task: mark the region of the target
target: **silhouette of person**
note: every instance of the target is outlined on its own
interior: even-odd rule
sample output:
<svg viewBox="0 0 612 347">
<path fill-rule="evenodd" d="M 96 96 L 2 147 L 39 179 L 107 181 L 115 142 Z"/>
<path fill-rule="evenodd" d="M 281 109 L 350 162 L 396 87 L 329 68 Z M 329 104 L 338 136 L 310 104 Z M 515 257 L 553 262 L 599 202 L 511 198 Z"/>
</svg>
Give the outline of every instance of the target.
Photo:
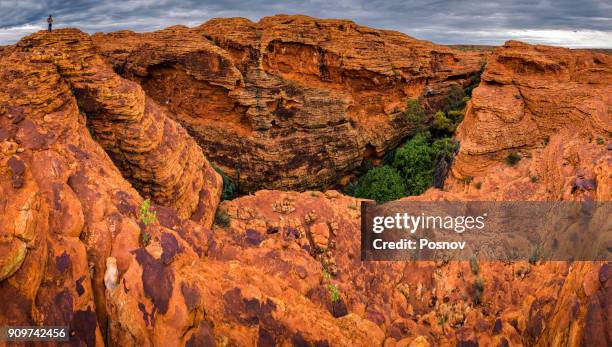
<svg viewBox="0 0 612 347">
<path fill-rule="evenodd" d="M 47 19 L 48 27 L 48 31 L 51 32 L 52 30 L 53 19 L 51 15 L 49 15 Z"/>
</svg>

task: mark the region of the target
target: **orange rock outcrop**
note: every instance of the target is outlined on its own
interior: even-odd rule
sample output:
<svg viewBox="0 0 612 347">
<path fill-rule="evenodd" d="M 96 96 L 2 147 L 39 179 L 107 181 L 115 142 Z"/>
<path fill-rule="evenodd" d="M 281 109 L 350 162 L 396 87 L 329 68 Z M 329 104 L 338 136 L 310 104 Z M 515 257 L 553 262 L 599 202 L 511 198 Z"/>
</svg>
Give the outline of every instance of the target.
<svg viewBox="0 0 612 347">
<path fill-rule="evenodd" d="M 190 169 L 172 161 L 188 155 L 181 149 L 190 148 L 194 155 L 192 165 L 207 174 L 208 164 L 192 139 L 150 101 L 147 109 L 147 99 L 138 86 L 115 75 L 92 50 L 88 36 L 75 29 L 36 33 L 24 39 L 7 54 L 3 54 L 0 75 L 5 82 L 0 90 L 0 295 L 0 325 L 69 326 L 71 344 L 92 346 L 181 345 L 198 346 L 220 344 L 247 345 L 294 339 L 303 343 L 333 341 L 345 345 L 380 342 L 385 335 L 374 323 L 354 314 L 338 320 L 275 277 L 263 274 L 248 265 L 206 257 L 216 242 L 212 231 L 205 226 L 207 218 L 185 218 L 185 211 L 193 210 L 173 200 L 166 205 L 152 204 L 157 220 L 146 226 L 141 217 L 142 195 L 152 192 L 144 187 L 170 187 L 165 180 L 166 165 L 176 165 L 170 172 L 175 173 Z M 192 188 L 200 187 L 212 201 L 199 214 L 214 215 L 218 201 L 219 178 L 217 174 L 204 184 L 192 170 L 193 177 L 183 177 Z M 144 186 L 132 178 L 146 165 L 157 171 Z M 155 148 L 177 150 L 159 158 Z M 161 125 L 174 136 L 168 137 L 156 132 Z M 116 264 L 116 269 L 109 269 L 107 264 Z M 130 148 L 122 145 L 131 139 Z M 154 201 L 161 197 L 151 194 Z M 117 275 L 104 276 L 111 271 Z"/>
<path fill-rule="evenodd" d="M 200 144 L 208 158 L 217 164 L 244 190 L 326 188 L 359 166 L 365 158 L 380 156 L 400 143 L 414 126 L 402 116 L 408 99 L 417 98 L 433 109 L 443 103 L 452 86 L 466 86 L 482 67 L 483 54 L 459 51 L 412 38 L 398 32 L 372 29 L 344 20 L 324 20 L 303 16 L 275 16 L 265 18 L 256 23 L 240 18 L 216 19 L 191 29 L 179 26 L 152 33 L 121 32 L 95 35 L 93 39 L 101 52 L 120 74 L 140 83 L 147 94 L 169 110 Z"/>
<path fill-rule="evenodd" d="M 175 27 L 149 34 L 122 32 L 93 37 L 72 29 L 36 33 L 0 52 L 0 160 L 0 325 L 69 325 L 71 344 L 94 346 L 433 346 L 437 345 L 486 346 L 611 345 L 612 269 L 610 262 L 480 262 L 478 275 L 467 262 L 361 262 L 359 244 L 360 200 L 332 191 L 289 192 L 264 190 L 219 205 L 220 181 L 203 152 L 228 169 L 240 161 L 249 170 L 231 173 L 250 189 L 278 180 L 283 187 L 324 186 L 359 163 L 367 151 L 382 152 L 410 134 L 410 125 L 390 122 L 385 107 L 411 96 L 421 96 L 432 105 L 444 98 L 444 90 L 476 71 L 480 56 L 453 51 L 392 32 L 369 29 L 350 22 L 279 16 L 253 23 L 242 19 L 214 20 L 194 29 Z M 605 54 L 509 42 L 492 53 L 457 134 L 461 146 L 443 190 L 431 189 L 415 200 L 610 200 L 612 60 Z M 155 222 L 145 225 L 140 211 L 147 196 L 154 202 Z M 296 158 L 328 168 L 329 173 L 286 165 Z M 511 152 L 521 159 L 514 166 L 505 162 Z M 295 110 L 284 120 L 277 110 Z M 476 276 L 483 278 L 483 289 L 475 288 Z M 327 154 L 312 157 L 323 147 Z"/>
<path fill-rule="evenodd" d="M 453 165 L 451 178 L 447 182 L 447 189 L 468 194 L 485 196 L 499 200 L 580 200 L 586 197 L 606 201 L 612 197 L 611 143 L 612 125 L 612 55 L 587 51 L 574 51 L 560 47 L 534 46 L 510 40 L 490 56 L 478 88 L 474 90 L 465 118 L 456 134 L 462 146 Z M 480 191 L 473 184 L 466 186 L 465 179 L 468 175 L 473 183 L 482 182 Z M 507 165 L 507 159 L 512 155 L 519 161 L 515 166 Z"/>
<path fill-rule="evenodd" d="M 175 208 L 182 218 L 191 217 L 197 209 L 214 210 L 220 195 L 221 178 L 208 163 L 200 149 L 183 128 L 167 116 L 157 103 L 147 96 L 139 85 L 119 76 L 101 59 L 87 34 L 74 30 L 59 30 L 52 35 L 34 34 L 16 44 L 16 50 L 28 52 L 33 56 L 52 62 L 76 98 L 79 109 L 87 118 L 87 125 L 97 142 L 106 150 L 116 165 L 137 190 L 162 205 Z M 205 219 L 208 226 L 212 223 L 212 216 L 198 216 Z"/>
</svg>

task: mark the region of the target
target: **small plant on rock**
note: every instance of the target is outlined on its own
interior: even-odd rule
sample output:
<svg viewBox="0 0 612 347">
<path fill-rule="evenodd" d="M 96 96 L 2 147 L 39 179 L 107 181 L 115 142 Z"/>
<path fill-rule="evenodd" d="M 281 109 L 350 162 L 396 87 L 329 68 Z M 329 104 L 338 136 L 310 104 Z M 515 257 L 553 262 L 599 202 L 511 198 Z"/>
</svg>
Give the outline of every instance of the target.
<svg viewBox="0 0 612 347">
<path fill-rule="evenodd" d="M 144 225 L 144 229 L 141 229 L 140 240 L 142 245 L 146 247 L 149 244 L 151 236 L 146 230 L 149 224 L 156 222 L 156 212 L 151 210 L 151 203 L 149 199 L 143 201 L 140 207 L 140 222 Z"/>
<path fill-rule="evenodd" d="M 533 248 L 529 257 L 529 263 L 533 265 L 535 265 L 539 259 L 541 255 L 541 250 L 539 246 L 537 246 Z"/>
<path fill-rule="evenodd" d="M 146 247 L 150 243 L 150 239 L 151 237 L 149 233 L 143 231 L 142 233 L 141 231 L 140 238 L 141 244 Z"/>
<path fill-rule="evenodd" d="M 228 227 L 230 224 L 230 219 L 229 215 L 225 211 L 218 208 L 216 211 L 215 215 L 214 224 L 215 224 L 222 227 Z"/>
<path fill-rule="evenodd" d="M 472 298 L 473 302 L 475 305 L 479 305 L 482 301 L 482 297 L 484 290 L 484 281 L 479 275 L 475 280 L 472 286 L 473 294 Z"/>
<path fill-rule="evenodd" d="M 477 275 L 479 272 L 479 265 L 476 257 L 474 256 L 473 255 L 470 259 L 470 267 L 473 274 Z"/>
<path fill-rule="evenodd" d="M 448 320 L 448 315 L 446 314 L 442 315 L 437 315 L 438 325 L 443 326 L 445 325 Z"/>
<path fill-rule="evenodd" d="M 506 164 L 509 166 L 515 166 L 521 159 L 520 155 L 515 152 L 511 152 L 506 158 Z"/>
<path fill-rule="evenodd" d="M 332 284 L 327 284 L 326 288 L 330 294 L 330 295 L 332 302 L 338 302 L 340 299 L 340 294 L 338 289 L 336 285 Z"/>
<path fill-rule="evenodd" d="M 142 223 L 146 226 L 156 221 L 156 212 L 151 210 L 151 203 L 149 199 L 145 199 L 147 200 L 144 200 L 140 207 L 140 219 Z"/>
</svg>

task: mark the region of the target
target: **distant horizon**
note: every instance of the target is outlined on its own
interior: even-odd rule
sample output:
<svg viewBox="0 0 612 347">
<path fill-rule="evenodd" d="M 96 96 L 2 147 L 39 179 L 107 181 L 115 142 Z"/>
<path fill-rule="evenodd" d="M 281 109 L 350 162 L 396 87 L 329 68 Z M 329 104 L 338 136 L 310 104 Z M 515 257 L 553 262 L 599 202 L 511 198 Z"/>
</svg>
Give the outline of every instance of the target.
<svg viewBox="0 0 612 347">
<path fill-rule="evenodd" d="M 444 0 L 429 2 L 402 0 L 344 0 L 334 3 L 321 0 L 287 0 L 282 5 L 269 0 L 254 0 L 247 3 L 236 0 L 217 0 L 213 1 L 177 0 L 154 1 L 150 0 L 114 0 L 99 2 L 88 0 L 78 0 L 67 2 L 60 0 L 49 0 L 43 1 L 25 0 L 17 2 L 0 0 L 0 46 L 13 44 L 23 37 L 38 30 L 46 30 L 46 17 L 51 13 L 55 19 L 54 28 L 76 27 L 89 34 L 122 30 L 131 30 L 137 32 L 151 32 L 175 25 L 196 26 L 215 18 L 242 17 L 257 22 L 262 18 L 279 14 L 299 14 L 322 19 L 346 19 L 372 28 L 398 31 L 415 38 L 425 40 L 444 45 L 472 45 L 499 46 L 509 40 L 571 48 L 612 49 L 612 4 L 598 1 L 534 1 L 529 3 L 518 0 L 481 3 L 475 0 Z"/>
</svg>

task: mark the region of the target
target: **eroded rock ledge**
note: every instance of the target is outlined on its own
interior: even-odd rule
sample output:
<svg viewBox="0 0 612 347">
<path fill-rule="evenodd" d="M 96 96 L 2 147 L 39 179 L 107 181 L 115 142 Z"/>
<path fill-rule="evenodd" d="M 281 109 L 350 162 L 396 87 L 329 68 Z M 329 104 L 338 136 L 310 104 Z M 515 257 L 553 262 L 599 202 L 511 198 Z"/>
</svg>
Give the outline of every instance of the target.
<svg viewBox="0 0 612 347">
<path fill-rule="evenodd" d="M 512 345 L 568 345 L 607 346 L 612 342 L 609 313 L 612 308 L 612 266 L 608 263 L 582 262 L 489 262 L 480 264 L 476 275 L 468 262 L 434 263 L 360 262 L 359 257 L 359 200 L 339 193 L 263 191 L 222 203 L 217 224 L 211 229 L 179 215 L 174 208 L 154 205 L 157 221 L 143 228 L 137 211 L 143 200 L 122 163 L 135 170 L 147 162 L 147 151 L 156 159 L 154 147 L 184 148 L 194 142 L 169 120 L 162 123 L 177 130 L 175 139 L 160 134 L 158 126 L 151 131 L 159 141 L 144 142 L 149 136 L 131 136 L 160 123 L 165 117 L 133 82 L 122 81 L 87 48 L 87 36 L 75 30 L 37 33 L 0 53 L 0 151 L 0 325 L 70 325 L 73 344 L 94 346 L 237 345 L 351 346 Z M 512 43 L 498 49 L 484 71 L 485 82 L 475 91 L 459 133 L 463 145 L 444 191 L 433 189 L 416 199 L 530 200 L 539 199 L 610 199 L 610 72 L 612 61 L 604 55 Z M 106 288 L 103 280 L 108 256 L 115 257 L 118 270 L 116 288 Z M 140 155 L 120 143 L 136 138 L 147 145 Z M 508 151 L 519 151 L 522 159 L 512 167 L 503 162 Z M 526 139 L 516 125 L 531 122 L 537 125 Z M 478 275 L 484 280 L 477 301 L 474 284 Z M 143 230 L 151 236 L 146 248 L 139 240 Z M 338 297 L 333 303 L 328 284 L 336 286 Z M 150 186 L 167 186 L 153 175 Z M 172 141 L 185 142 L 174 147 Z"/>
<path fill-rule="evenodd" d="M 510 40 L 490 56 L 478 88 L 474 90 L 465 118 L 456 134 L 462 146 L 453 165 L 451 179 L 447 180 L 447 189 L 473 194 L 482 194 L 479 190 L 503 200 L 572 200 L 587 197 L 599 200 L 609 200 L 612 195 L 611 176 L 612 146 L 612 55 L 589 51 L 546 46 L 530 45 Z M 466 177 L 471 177 L 471 183 L 481 182 L 481 188 L 477 190 L 473 184 L 465 184 Z M 513 156 L 519 163 L 508 165 L 508 156 Z"/>
<path fill-rule="evenodd" d="M 191 29 L 179 26 L 151 33 L 139 34 L 127 31 L 94 35 L 93 40 L 107 60 L 124 76 L 140 83 L 147 94 L 172 113 L 200 144 L 208 158 L 220 166 L 245 192 L 263 188 L 288 189 L 325 188 L 361 165 L 363 159 L 382 155 L 402 141 L 414 127 L 401 114 L 409 98 L 418 98 L 433 110 L 441 105 L 452 86 L 464 86 L 482 67 L 483 55 L 471 52 L 464 52 L 414 39 L 398 32 L 372 29 L 344 20 L 324 20 L 301 16 L 273 16 L 255 23 L 242 18 L 216 19 Z"/>
<path fill-rule="evenodd" d="M 147 96 L 140 86 L 115 74 L 111 67 L 97 54 L 89 35 L 74 29 L 56 30 L 53 35 L 35 34 L 24 39 L 16 45 L 16 50 L 26 52 L 53 63 L 60 75 L 68 84 L 77 101 L 80 110 L 87 118 L 87 124 L 97 142 L 101 144 L 127 179 L 145 196 L 149 196 L 158 204 L 174 208 L 182 218 L 191 217 L 201 204 L 200 209 L 214 210 L 220 194 L 221 181 L 219 176 L 206 160 L 200 149 L 183 128 L 167 116 L 157 103 Z M 203 219 L 209 227 L 212 222 L 212 215 L 205 216 L 200 213 L 194 219 Z"/>
</svg>

